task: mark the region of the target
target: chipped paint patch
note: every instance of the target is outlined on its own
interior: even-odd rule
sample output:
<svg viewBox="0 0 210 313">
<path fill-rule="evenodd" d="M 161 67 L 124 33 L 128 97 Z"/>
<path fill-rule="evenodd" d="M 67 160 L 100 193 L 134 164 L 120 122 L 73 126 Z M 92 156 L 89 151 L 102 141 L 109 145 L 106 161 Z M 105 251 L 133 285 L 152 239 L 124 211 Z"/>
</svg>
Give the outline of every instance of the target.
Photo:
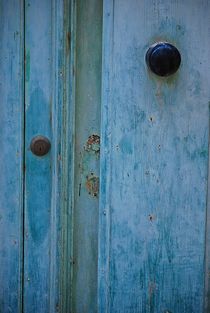
<svg viewBox="0 0 210 313">
<path fill-rule="evenodd" d="M 99 177 L 96 176 L 92 173 L 86 177 L 86 188 L 89 194 L 94 197 L 97 197 L 99 192 Z"/>
<path fill-rule="evenodd" d="M 83 147 L 83 151 L 80 152 L 80 159 L 79 166 L 81 178 L 78 187 L 78 194 L 80 198 L 83 189 L 87 190 L 90 195 L 94 197 L 98 197 L 99 188 L 99 184 L 98 171 L 96 168 L 99 160 L 100 150 L 100 136 L 96 134 L 91 134 L 87 139 Z"/>
<path fill-rule="evenodd" d="M 148 217 L 150 222 L 152 222 L 156 220 L 156 216 L 152 214 L 148 214 L 150 215 Z"/>
<path fill-rule="evenodd" d="M 100 151 L 100 136 L 95 134 L 94 134 L 90 136 L 89 136 L 85 146 L 85 150 L 88 151 L 93 151 L 95 153 L 99 153 Z"/>
</svg>

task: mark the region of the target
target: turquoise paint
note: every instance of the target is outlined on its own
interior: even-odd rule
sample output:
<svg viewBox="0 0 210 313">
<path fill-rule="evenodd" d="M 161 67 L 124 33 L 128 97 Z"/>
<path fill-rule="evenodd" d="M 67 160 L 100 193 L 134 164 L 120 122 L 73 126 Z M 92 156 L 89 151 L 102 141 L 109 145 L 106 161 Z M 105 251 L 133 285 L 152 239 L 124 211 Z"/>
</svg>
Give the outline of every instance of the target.
<svg viewBox="0 0 210 313">
<path fill-rule="evenodd" d="M 210 27 L 209 20 L 210 7 L 208 1 L 197 2 L 167 1 L 108 1 L 104 1 L 102 95 L 101 176 L 99 228 L 99 287 L 98 298 L 99 312 L 153 313 L 166 312 L 202 313 L 204 309 L 205 247 L 205 228 L 207 207 L 206 200 L 207 196 L 209 121 L 209 76 L 208 53 L 210 49 L 208 39 Z M 177 46 L 182 55 L 182 64 L 177 74 L 167 79 L 157 77 L 148 70 L 145 61 L 145 54 L 150 45 L 159 40 L 168 40 Z M 202 51 L 198 50 L 198 46 L 202 47 Z"/>
<path fill-rule="evenodd" d="M 60 243 L 60 217 L 61 213 L 60 206 L 60 166 L 59 161 L 60 149 L 61 113 L 63 94 L 63 79 L 62 75 L 63 63 L 62 37 L 63 33 L 63 2 L 51 1 L 38 1 L 25 1 L 25 47 L 26 55 L 25 78 L 25 179 L 25 201 L 24 224 L 24 287 L 23 300 L 24 312 L 57 312 L 59 305 L 59 293 Z M 51 142 L 51 150 L 46 156 L 40 157 L 34 156 L 30 150 L 30 143 L 33 137 L 38 135 L 45 135 Z"/>
<path fill-rule="evenodd" d="M 202 313 L 205 296 L 205 312 L 209 312 L 209 245 L 209 213 L 206 209 L 209 123 L 209 49 L 208 36 L 210 31 L 208 2 L 178 1 L 105 1 L 102 9 L 102 1 L 88 0 L 82 1 L 26 1 L 24 10 L 22 1 L 0 1 L 0 70 L 1 120 L 0 139 L 1 148 L 0 167 L 0 312 L 71 312 L 168 313 Z M 147 70 L 144 60 L 147 48 L 157 40 L 169 40 L 182 51 L 183 60 L 179 73 L 166 79 L 160 79 Z M 29 148 L 31 139 L 38 134 L 46 135 L 51 141 L 52 147 L 48 155 L 40 158 L 33 155 Z M 101 74 L 102 10 L 103 14 L 103 70 Z M 102 126 L 100 122 L 101 106 L 101 78 L 103 83 L 102 102 Z M 25 70 L 25 114 L 24 109 L 24 66 Z M 100 193 L 97 191 L 100 177 Z M 25 67 L 24 62 L 24 40 L 25 44 Z M 25 143 L 24 138 L 24 118 L 25 122 Z M 202 42 L 201 49 L 196 48 Z M 23 172 L 25 161 L 25 178 Z M 100 223 L 98 230 L 98 214 Z"/>
<path fill-rule="evenodd" d="M 0 159 L 0 311 L 5 313 L 14 312 L 21 313 L 22 311 L 22 225 L 23 203 L 23 148 L 24 144 L 23 135 L 23 113 L 24 109 L 23 100 L 23 79 L 24 75 L 22 65 L 24 60 L 23 31 L 23 1 L 6 1 L 2 0 L 0 3 L 0 104 L 0 144 L 1 148 Z"/>
</svg>

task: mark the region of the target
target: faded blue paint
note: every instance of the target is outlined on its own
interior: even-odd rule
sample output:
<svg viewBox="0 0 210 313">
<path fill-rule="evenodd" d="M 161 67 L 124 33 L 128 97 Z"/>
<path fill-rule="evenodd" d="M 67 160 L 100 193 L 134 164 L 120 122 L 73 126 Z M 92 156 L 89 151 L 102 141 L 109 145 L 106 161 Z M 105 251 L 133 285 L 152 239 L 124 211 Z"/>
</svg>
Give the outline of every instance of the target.
<svg viewBox="0 0 210 313">
<path fill-rule="evenodd" d="M 25 176 L 25 203 L 24 226 L 24 312 L 56 312 L 59 308 L 59 287 L 58 283 L 59 267 L 59 226 L 60 204 L 58 200 L 60 196 L 60 140 L 60 133 L 61 113 L 63 94 L 62 88 L 63 74 L 63 65 L 62 61 L 63 55 L 62 45 L 63 23 L 63 1 L 59 2 L 51 0 L 43 1 L 38 0 L 32 1 L 25 1 L 25 52 L 26 56 L 25 69 L 25 161 L 26 165 Z M 30 142 L 35 135 L 43 135 L 49 138 L 51 142 L 51 150 L 46 156 L 40 157 L 34 156 L 30 150 Z"/>
<path fill-rule="evenodd" d="M 207 215 L 206 286 L 204 291 L 205 222 L 206 214 L 208 148 L 209 124 L 209 52 L 210 14 L 209 1 L 148 1 L 104 0 L 102 123 L 102 143 L 100 137 L 101 41 L 102 1 L 90 0 L 83 1 L 25 0 L 25 11 L 22 1 L 2 1 L 0 3 L 0 69 L 1 121 L 0 138 L 1 151 L 0 165 L 0 312 L 35 312 L 130 313 L 202 313 L 205 294 L 207 313 L 209 309 L 209 223 L 209 211 Z M 160 40 L 167 40 L 176 45 L 182 54 L 182 66 L 174 76 L 166 79 L 159 78 L 149 72 L 145 64 L 145 54 L 150 44 Z M 37 134 L 45 135 L 51 140 L 52 148 L 48 155 L 40 158 L 33 155 L 29 148 L 31 140 Z M 24 67 L 24 39 L 25 43 L 25 118 L 23 73 Z M 100 198 L 99 255 L 98 250 L 98 202 Z M 97 306 L 97 258 L 99 258 L 98 302 Z M 100 195 L 98 191 L 100 159 L 101 160 Z M 25 178 L 23 178 L 23 164 L 25 160 Z M 25 19 L 25 39 L 23 28 Z"/>
<path fill-rule="evenodd" d="M 19 313 L 22 312 L 22 227 L 23 189 L 22 185 L 23 171 L 23 161 L 22 157 L 23 153 L 23 113 L 24 109 L 23 98 L 23 79 L 24 75 L 22 66 L 24 58 L 23 33 L 23 2 L 14 0 L 8 1 L 1 0 L 0 3 L 0 126 L 0 145 L 1 149 L 0 158 L 0 312 L 5 313 L 15 312 Z"/>
<path fill-rule="evenodd" d="M 146 1 L 106 0 L 104 4 L 104 34 L 103 50 L 101 167 L 99 246 L 99 289 L 98 300 L 100 313 L 160 313 L 169 312 L 202 313 L 204 308 L 205 236 L 208 161 L 210 78 L 209 58 L 210 6 L 209 1 Z M 168 41 L 177 46 L 182 56 L 182 63 L 180 69 L 173 77 L 160 78 L 150 73 L 145 63 L 145 55 L 148 48 L 157 41 Z"/>
</svg>

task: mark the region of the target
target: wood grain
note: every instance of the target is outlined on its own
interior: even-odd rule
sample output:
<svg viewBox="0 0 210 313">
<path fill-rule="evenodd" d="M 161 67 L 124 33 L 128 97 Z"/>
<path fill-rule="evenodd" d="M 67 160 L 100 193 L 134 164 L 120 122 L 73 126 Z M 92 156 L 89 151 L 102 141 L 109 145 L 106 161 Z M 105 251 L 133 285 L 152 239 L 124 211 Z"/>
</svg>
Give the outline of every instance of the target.
<svg viewBox="0 0 210 313">
<path fill-rule="evenodd" d="M 3 1 L 0 1 L 0 109 L 0 145 L 1 149 L 0 158 L 0 312 L 8 313 L 13 312 L 22 312 L 22 231 L 23 199 L 23 154 L 24 140 L 23 136 L 24 120 L 24 96 L 23 98 L 24 91 L 23 86 L 24 70 L 23 21 L 23 1 Z"/>
<path fill-rule="evenodd" d="M 123 1 L 108 1 L 104 2 L 103 82 L 102 105 L 102 136 L 100 222 L 99 281 L 99 312 L 126 313 L 132 312 L 157 313 L 163 312 L 184 313 L 202 313 L 204 304 L 205 236 L 208 161 L 210 78 L 209 55 L 210 5 L 209 1 Z M 149 71 L 145 63 L 145 54 L 150 45 L 159 41 L 169 41 L 178 48 L 182 56 L 181 68 L 174 76 L 167 78 L 159 78 Z"/>
<path fill-rule="evenodd" d="M 61 115 L 63 96 L 63 25 L 63 1 L 37 1 L 25 1 L 25 53 L 26 57 L 25 70 L 25 160 L 26 164 L 25 185 L 24 243 L 24 312 L 57 312 L 59 308 L 60 283 L 58 278 L 60 274 L 60 244 L 61 236 L 60 232 L 61 200 L 60 180 L 61 154 L 60 149 Z M 42 157 L 35 156 L 30 149 L 31 139 L 38 135 L 46 136 L 51 142 L 51 149 L 48 154 Z"/>
<path fill-rule="evenodd" d="M 97 313 L 97 272 L 98 250 L 98 236 L 99 174 L 100 150 L 100 123 L 101 79 L 101 56 L 102 34 L 102 1 L 96 0 L 78 0 L 77 5 L 76 44 L 76 68 L 75 121 L 75 178 L 74 193 L 75 197 L 74 212 L 74 253 L 73 257 L 74 261 L 73 282 L 73 312 L 78 313 Z"/>
</svg>

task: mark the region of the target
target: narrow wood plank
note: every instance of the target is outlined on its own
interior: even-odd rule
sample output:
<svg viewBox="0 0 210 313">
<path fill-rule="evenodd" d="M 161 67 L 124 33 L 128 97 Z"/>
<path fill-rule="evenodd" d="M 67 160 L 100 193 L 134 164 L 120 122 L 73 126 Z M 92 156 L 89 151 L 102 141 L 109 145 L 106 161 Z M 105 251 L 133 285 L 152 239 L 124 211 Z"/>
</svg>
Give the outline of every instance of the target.
<svg viewBox="0 0 210 313">
<path fill-rule="evenodd" d="M 25 75 L 26 93 L 25 114 L 26 126 L 25 133 L 26 147 L 25 152 L 26 158 L 25 213 L 24 277 L 24 312 L 57 312 L 59 309 L 59 278 L 58 280 L 60 261 L 59 241 L 60 210 L 60 164 L 61 160 L 60 151 L 60 141 L 61 113 L 63 97 L 63 1 L 56 2 L 52 0 L 43 1 L 39 0 L 33 1 L 25 1 L 25 39 L 26 61 Z M 34 156 L 30 150 L 30 142 L 35 135 L 43 135 L 49 138 L 51 142 L 51 150 L 46 156 L 40 157 Z"/>
<path fill-rule="evenodd" d="M 204 304 L 205 238 L 208 162 L 210 78 L 209 54 L 210 8 L 209 1 L 129 1 L 107 0 L 104 4 L 104 37 L 102 117 L 102 134 L 100 226 L 99 277 L 99 312 L 125 313 L 158 313 L 163 312 L 182 313 L 202 313 Z M 145 54 L 150 45 L 158 41 L 168 41 L 176 45 L 182 56 L 182 64 L 178 73 L 171 78 L 161 79 L 150 73 L 145 65 Z"/>
<path fill-rule="evenodd" d="M 1 148 L 0 161 L 0 311 L 5 313 L 14 312 L 22 312 L 22 227 L 23 163 L 23 131 L 24 121 L 23 117 L 24 107 L 23 94 L 24 56 L 23 41 L 24 37 L 23 26 L 24 19 L 23 14 L 23 2 L 14 0 L 8 1 L 1 0 L 0 3 L 0 104 L 0 144 Z"/>
<path fill-rule="evenodd" d="M 207 206 L 206 225 L 206 245 L 205 268 L 205 305 L 204 312 L 207 313 L 210 311 L 210 187 L 209 189 L 210 183 L 210 162 L 209 164 L 209 168 L 208 173 L 209 171 L 208 178 L 208 187 Z"/>
<path fill-rule="evenodd" d="M 75 114 L 76 118 L 75 125 L 75 175 L 74 192 L 75 196 L 74 209 L 74 231 L 73 235 L 74 241 L 73 262 L 73 304 L 72 311 L 76 313 L 97 313 L 97 271 L 98 249 L 98 221 L 99 177 L 100 137 L 100 110 L 101 88 L 101 56 L 102 34 L 102 1 L 96 0 L 77 0 L 76 37 L 76 85 L 75 106 L 76 110 Z"/>
<path fill-rule="evenodd" d="M 72 291 L 73 261 L 73 215 L 74 193 L 74 172 L 75 128 L 75 40 L 76 34 L 75 30 L 76 18 L 76 0 L 65 0 L 63 16 L 64 20 L 63 39 L 63 45 L 64 49 L 63 54 L 63 72 L 64 76 L 63 85 L 63 99 L 61 113 L 62 117 L 61 122 L 61 134 L 60 138 L 61 153 L 60 157 L 61 161 L 60 182 L 60 236 L 59 240 L 60 262 L 59 290 L 60 294 L 59 301 L 59 308 L 60 312 L 70 312 L 72 308 Z"/>
</svg>

